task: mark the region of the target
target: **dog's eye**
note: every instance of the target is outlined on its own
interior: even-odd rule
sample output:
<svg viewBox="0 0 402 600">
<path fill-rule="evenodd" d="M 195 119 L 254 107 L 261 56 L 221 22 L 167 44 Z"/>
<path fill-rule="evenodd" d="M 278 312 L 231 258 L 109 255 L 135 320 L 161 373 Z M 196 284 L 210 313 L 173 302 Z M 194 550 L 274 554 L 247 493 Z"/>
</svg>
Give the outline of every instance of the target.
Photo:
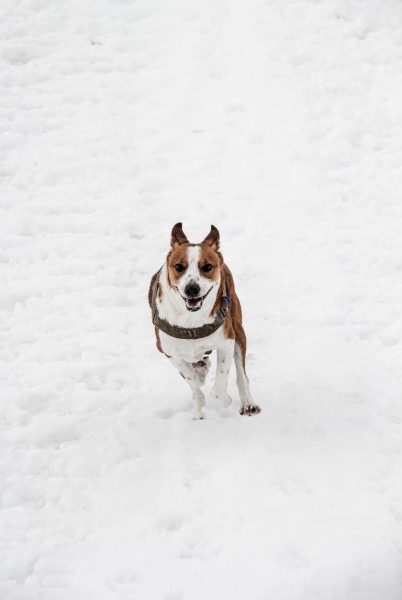
<svg viewBox="0 0 402 600">
<path fill-rule="evenodd" d="M 182 272 L 184 270 L 184 266 L 181 264 L 179 263 L 175 265 L 175 268 L 177 272 Z"/>
<path fill-rule="evenodd" d="M 207 263 L 208 264 L 203 265 L 202 269 L 205 273 L 206 272 L 210 271 L 213 267 L 212 265 Z"/>
</svg>

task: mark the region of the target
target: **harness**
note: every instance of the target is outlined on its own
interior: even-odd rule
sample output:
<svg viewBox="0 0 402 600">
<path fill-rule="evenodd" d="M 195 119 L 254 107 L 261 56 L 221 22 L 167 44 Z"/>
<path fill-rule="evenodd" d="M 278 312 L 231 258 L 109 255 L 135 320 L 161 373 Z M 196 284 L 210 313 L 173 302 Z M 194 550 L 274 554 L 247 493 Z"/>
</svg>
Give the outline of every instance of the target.
<svg viewBox="0 0 402 600">
<path fill-rule="evenodd" d="M 151 293 L 151 302 L 152 320 L 153 324 L 169 336 L 181 339 L 197 339 L 207 337 L 216 331 L 224 322 L 228 312 L 230 304 L 230 298 L 226 294 L 226 281 L 224 280 L 223 294 L 221 298 L 221 304 L 217 311 L 213 322 L 205 324 L 200 327 L 190 328 L 186 328 L 170 324 L 167 320 L 160 318 L 157 308 L 156 301 L 159 285 L 159 279 L 162 267 L 158 272 L 153 283 Z"/>
</svg>

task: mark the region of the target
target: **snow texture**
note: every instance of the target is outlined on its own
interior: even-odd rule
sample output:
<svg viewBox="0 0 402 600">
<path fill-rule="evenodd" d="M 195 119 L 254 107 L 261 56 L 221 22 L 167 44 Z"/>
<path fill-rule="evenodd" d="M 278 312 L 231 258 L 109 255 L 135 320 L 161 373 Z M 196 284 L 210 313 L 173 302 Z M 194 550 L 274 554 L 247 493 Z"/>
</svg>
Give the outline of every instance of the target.
<svg viewBox="0 0 402 600">
<path fill-rule="evenodd" d="M 402 302 L 402 4 L 396 0 L 202 0 L 68 0 L 3 0 L 0 9 L 0 78 L 1 274 L 0 419 L 1 429 L 0 598 L 6 600 L 398 600 L 402 599 L 402 372 L 401 368 Z M 165 260 L 172 224 L 181 220 L 190 241 L 201 241 L 213 222 L 221 231 L 223 254 L 235 277 L 249 343 L 248 371 L 254 397 L 264 410 L 257 418 L 240 418 L 237 403 L 221 413 L 208 407 L 206 421 L 192 422 L 190 391 L 156 346 L 146 297 L 150 278 Z M 232 368 L 229 393 L 238 399 Z"/>
</svg>

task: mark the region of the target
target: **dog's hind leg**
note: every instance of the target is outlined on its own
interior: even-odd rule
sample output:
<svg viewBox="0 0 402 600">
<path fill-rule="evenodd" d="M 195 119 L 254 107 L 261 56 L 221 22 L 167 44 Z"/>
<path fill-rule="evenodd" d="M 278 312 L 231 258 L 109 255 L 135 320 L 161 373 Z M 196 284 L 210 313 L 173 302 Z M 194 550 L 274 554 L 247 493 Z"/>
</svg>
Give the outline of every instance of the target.
<svg viewBox="0 0 402 600">
<path fill-rule="evenodd" d="M 205 405 L 205 396 L 201 389 L 205 379 L 202 374 L 198 373 L 191 363 L 172 357 L 169 357 L 170 362 L 178 369 L 181 375 L 187 382 L 191 388 L 193 399 L 193 419 L 204 419 L 203 409 Z"/>
<path fill-rule="evenodd" d="M 234 358 L 237 377 L 236 381 L 239 392 L 241 402 L 240 413 L 242 415 L 246 415 L 250 416 L 261 412 L 261 408 L 253 402 L 250 390 L 248 377 L 247 377 L 245 369 L 245 352 L 243 352 L 238 342 L 235 343 Z"/>
</svg>

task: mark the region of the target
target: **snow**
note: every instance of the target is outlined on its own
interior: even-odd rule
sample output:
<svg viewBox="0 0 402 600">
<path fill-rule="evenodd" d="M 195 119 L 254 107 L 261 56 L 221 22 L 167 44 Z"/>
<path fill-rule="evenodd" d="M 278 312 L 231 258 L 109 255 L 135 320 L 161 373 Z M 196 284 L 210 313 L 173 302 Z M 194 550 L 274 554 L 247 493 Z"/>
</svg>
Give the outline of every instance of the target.
<svg viewBox="0 0 402 600">
<path fill-rule="evenodd" d="M 3 0 L 0 10 L 0 79 L 1 273 L 0 416 L 1 430 L 0 595 L 2 600 L 225 600 L 399 600 L 402 596 L 402 508 L 401 307 L 402 43 L 402 6 L 395 0 L 327 0 L 233 0 L 229 2 L 170 0 L 72 0 L 65 2 Z M 221 413 L 209 407 L 206 421 L 192 422 L 189 389 L 156 348 L 146 295 L 151 275 L 160 267 L 168 250 L 171 226 L 181 220 L 190 241 L 201 241 L 213 223 L 220 229 L 223 254 L 235 277 L 249 343 L 248 371 L 254 398 L 264 409 L 257 418 L 240 418 L 233 369 L 229 388 L 235 404 Z"/>
</svg>

